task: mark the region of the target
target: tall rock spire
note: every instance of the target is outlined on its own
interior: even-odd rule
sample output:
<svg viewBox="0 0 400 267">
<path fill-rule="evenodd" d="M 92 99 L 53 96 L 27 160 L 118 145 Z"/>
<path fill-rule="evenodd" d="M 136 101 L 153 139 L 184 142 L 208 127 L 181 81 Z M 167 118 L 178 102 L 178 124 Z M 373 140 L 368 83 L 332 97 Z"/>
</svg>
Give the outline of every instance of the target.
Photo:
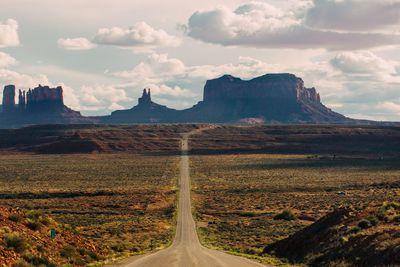
<svg viewBox="0 0 400 267">
<path fill-rule="evenodd" d="M 2 112 L 5 113 L 9 113 L 15 111 L 15 85 L 8 85 L 4 87 L 3 95 L 2 108 Z"/>
</svg>

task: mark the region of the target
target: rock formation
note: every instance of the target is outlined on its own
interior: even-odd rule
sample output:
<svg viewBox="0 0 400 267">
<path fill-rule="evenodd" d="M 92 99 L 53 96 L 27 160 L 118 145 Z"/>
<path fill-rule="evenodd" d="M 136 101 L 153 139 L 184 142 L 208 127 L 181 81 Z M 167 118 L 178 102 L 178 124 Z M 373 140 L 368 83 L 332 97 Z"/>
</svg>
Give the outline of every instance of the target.
<svg viewBox="0 0 400 267">
<path fill-rule="evenodd" d="M 330 110 L 321 103 L 320 97 L 315 88 L 305 88 L 303 80 L 292 74 L 268 74 L 246 81 L 229 75 L 225 75 L 217 79 L 207 81 L 204 90 L 204 99 L 191 109 L 185 111 L 185 117 L 188 118 L 202 114 L 201 121 L 222 122 L 234 122 L 245 119 L 252 118 L 262 119 L 266 122 L 290 122 L 297 123 L 301 122 L 330 123 L 339 123 L 349 120 L 343 116 Z"/>
<path fill-rule="evenodd" d="M 11 113 L 15 111 L 15 86 L 13 85 L 8 85 L 4 87 L 2 105 L 2 112 L 5 113 Z"/>
<path fill-rule="evenodd" d="M 177 122 L 179 118 L 179 111 L 169 108 L 165 106 L 154 103 L 151 99 L 151 94 L 150 89 L 144 89 L 142 96 L 138 100 L 138 105 L 130 109 L 126 110 L 121 110 L 115 111 L 109 116 L 104 117 L 100 118 L 102 123 L 146 123 L 169 122 Z"/>
<path fill-rule="evenodd" d="M 15 103 L 15 85 L 9 85 L 4 88 L 3 95 L 3 108 L 0 120 L 0 127 L 11 127 L 35 124 L 41 124 L 88 123 L 94 120 L 81 116 L 81 113 L 73 110 L 64 105 L 62 87 L 52 88 L 48 86 L 39 86 L 33 89 L 26 91 L 19 90 L 18 95 L 18 104 Z"/>
<path fill-rule="evenodd" d="M 151 100 L 150 91 L 144 90 L 141 98 L 139 98 L 138 105 L 129 110 L 115 111 L 109 116 L 100 118 L 102 122 L 113 123 L 164 122 L 196 122 L 229 123 L 252 121 L 271 123 L 353 123 L 354 121 L 332 111 L 321 103 L 320 97 L 315 88 L 306 88 L 302 79 L 292 74 L 268 74 L 249 80 L 244 80 L 229 75 L 225 75 L 219 78 L 207 81 L 204 90 L 203 100 L 191 108 L 179 111 L 156 104 Z"/>
<path fill-rule="evenodd" d="M 2 112 L 0 116 L 0 127 L 18 126 L 31 124 L 58 123 L 66 124 L 73 123 L 106 123 L 110 124 L 125 123 L 235 123 L 324 123 L 347 124 L 378 124 L 377 122 L 354 120 L 332 111 L 321 103 L 320 96 L 315 88 L 306 88 L 302 79 L 292 74 L 267 74 L 250 80 L 244 80 L 229 75 L 225 75 L 219 78 L 207 81 L 204 90 L 203 100 L 198 103 L 191 108 L 183 110 L 175 110 L 156 103 L 152 101 L 150 89 L 144 89 L 142 95 L 138 100 L 138 104 L 131 109 L 114 111 L 108 116 L 91 117 L 91 118 L 81 116 L 79 112 L 72 110 L 64 105 L 63 98 L 63 91 L 61 87 L 53 88 L 41 85 L 27 91 L 19 91 L 18 98 L 18 105 L 15 104 L 15 85 L 6 86 L 4 90 Z M 379 123 L 387 125 L 394 125 L 390 123 Z"/>
</svg>

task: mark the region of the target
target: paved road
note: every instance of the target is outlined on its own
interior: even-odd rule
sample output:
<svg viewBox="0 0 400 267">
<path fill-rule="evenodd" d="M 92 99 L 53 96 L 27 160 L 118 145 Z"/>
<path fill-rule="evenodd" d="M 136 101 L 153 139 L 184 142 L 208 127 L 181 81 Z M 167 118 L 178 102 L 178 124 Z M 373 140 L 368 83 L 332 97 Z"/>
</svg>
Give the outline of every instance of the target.
<svg viewBox="0 0 400 267">
<path fill-rule="evenodd" d="M 200 243 L 197 235 L 195 222 L 192 216 L 191 206 L 190 189 L 189 164 L 188 147 L 188 139 L 190 135 L 200 131 L 198 130 L 182 135 L 182 150 L 180 170 L 180 189 L 177 224 L 176 233 L 172 246 L 164 250 L 152 254 L 136 257 L 132 257 L 115 266 L 144 267 L 202 267 L 248 267 L 265 266 L 241 257 L 231 255 L 218 251 L 205 248 Z"/>
</svg>

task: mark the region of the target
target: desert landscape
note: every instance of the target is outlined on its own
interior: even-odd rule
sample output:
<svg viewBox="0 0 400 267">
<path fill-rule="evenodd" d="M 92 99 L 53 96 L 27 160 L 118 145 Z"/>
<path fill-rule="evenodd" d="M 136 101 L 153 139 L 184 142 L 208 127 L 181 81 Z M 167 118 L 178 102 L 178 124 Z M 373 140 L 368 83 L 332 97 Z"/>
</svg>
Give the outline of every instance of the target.
<svg viewBox="0 0 400 267">
<path fill-rule="evenodd" d="M 400 0 L 213 0 L 193 1 L 171 0 L 84 0 L 0 0 L 0 267 L 272 267 L 400 267 Z"/>
<path fill-rule="evenodd" d="M 74 266 L 112 264 L 129 256 L 163 250 L 171 245 L 175 235 L 179 189 L 181 134 L 195 131 L 189 138 L 189 159 L 193 216 L 201 244 L 205 247 L 226 252 L 268 265 L 278 266 L 294 264 L 344 266 L 363 266 L 365 260 L 392 265 L 397 263 L 400 238 L 398 234 L 400 227 L 399 183 L 400 165 L 397 146 L 400 139 L 400 128 L 393 127 L 329 126 L 251 126 L 229 125 L 169 125 L 106 126 L 42 126 L 0 132 L 9 145 L 2 145 L 0 158 L 1 180 L 0 204 L 2 208 L 1 233 L 4 239 L 20 237 L 23 243 L 22 249 L 6 242 L 2 244 L 2 263 L 8 266 L 46 261 L 55 265 L 70 264 Z M 29 130 L 33 139 L 22 138 L 13 131 L 25 132 Z M 50 228 L 57 229 L 56 239 L 51 240 L 48 234 Z M 91 151 L 81 144 L 96 144 Z M 52 241 L 57 243 L 57 251 L 51 248 Z M 322 251 L 316 248 L 325 243 Z"/>
</svg>

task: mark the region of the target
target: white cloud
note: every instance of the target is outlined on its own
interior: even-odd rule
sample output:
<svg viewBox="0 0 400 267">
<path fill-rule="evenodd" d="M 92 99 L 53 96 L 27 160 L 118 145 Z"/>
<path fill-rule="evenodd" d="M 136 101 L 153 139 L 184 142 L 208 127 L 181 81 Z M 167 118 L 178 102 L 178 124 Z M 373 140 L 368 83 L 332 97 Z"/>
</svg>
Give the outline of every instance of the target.
<svg viewBox="0 0 400 267">
<path fill-rule="evenodd" d="M 321 29 L 355 31 L 364 31 L 392 29 L 400 24 L 400 1 L 396 0 L 344 0 L 340 1 L 334 0 L 314 0 L 313 5 L 307 12 L 305 19 L 306 25 Z"/>
<path fill-rule="evenodd" d="M 46 76 L 41 74 L 35 75 L 34 76 L 18 73 L 18 72 L 6 69 L 0 69 L 0 84 L 15 84 L 17 88 L 26 89 L 32 88 L 34 86 L 40 84 L 50 84 L 49 80 Z"/>
<path fill-rule="evenodd" d="M 396 62 L 384 59 L 369 51 L 359 51 L 357 52 L 345 52 L 337 54 L 331 61 L 331 64 L 338 69 L 346 73 L 367 74 L 381 72 L 394 75 L 397 71 L 396 70 L 397 63 Z"/>
<path fill-rule="evenodd" d="M 1 22 L 0 20 L 0 48 L 7 47 L 17 46 L 21 43 L 19 41 L 18 30 L 18 22 L 12 19 L 8 19 L 8 20 Z"/>
<path fill-rule="evenodd" d="M 168 54 L 161 54 L 151 53 L 145 61 L 140 63 L 136 66 L 130 71 L 125 71 L 117 73 L 115 75 L 124 78 L 136 77 L 140 79 L 151 80 L 155 79 L 157 80 L 161 78 L 168 77 L 172 75 L 178 75 L 184 73 L 185 69 L 185 66 L 183 62 L 177 59 L 168 57 Z"/>
<path fill-rule="evenodd" d="M 0 68 L 7 67 L 13 65 L 15 65 L 17 62 L 14 58 L 7 54 L 2 52 L 0 52 Z"/>
<path fill-rule="evenodd" d="M 58 43 L 58 47 L 67 50 L 88 50 L 92 49 L 96 47 L 96 45 L 92 43 L 92 42 L 85 38 L 69 38 L 63 39 L 65 38 L 60 38 L 57 43 Z"/>
<path fill-rule="evenodd" d="M 121 47 L 143 48 L 168 47 L 176 47 L 180 45 L 181 41 L 178 37 L 173 36 L 161 29 L 156 30 L 146 23 L 144 22 L 138 22 L 131 27 L 127 29 L 117 27 L 109 28 L 103 28 L 99 29 L 96 35 L 93 40 L 94 43 L 104 45 L 111 45 Z"/>
<path fill-rule="evenodd" d="M 276 66 L 272 65 L 250 57 L 239 57 L 238 63 L 233 64 L 207 65 L 187 66 L 180 60 L 176 58 L 171 58 L 166 54 L 159 54 L 153 53 L 148 56 L 146 60 L 141 62 L 129 71 L 115 72 L 114 76 L 130 80 L 140 80 L 146 83 L 161 83 L 179 79 L 186 79 L 188 83 L 191 80 L 199 80 L 204 83 L 206 79 L 215 78 L 224 74 L 230 74 L 239 76 L 245 78 L 249 78 L 269 72 L 272 72 L 276 70 Z"/>
<path fill-rule="evenodd" d="M 62 86 L 63 90 L 64 102 L 65 105 L 75 110 L 79 111 L 81 110 L 81 106 L 80 102 L 78 98 L 78 92 L 71 87 L 63 83 L 58 83 L 57 86 Z M 50 84 L 49 84 L 51 86 L 55 86 Z"/>
<path fill-rule="evenodd" d="M 192 98 L 197 96 L 195 93 L 187 89 L 182 88 L 178 86 L 170 87 L 164 84 L 160 85 L 150 84 L 148 86 L 151 90 L 151 94 L 160 98 L 167 97 L 171 97 L 171 96 L 176 98 L 180 97 L 181 98 Z"/>
<path fill-rule="evenodd" d="M 210 43 L 219 44 L 226 46 L 241 46 L 265 48 L 281 48 L 310 49 L 323 48 L 331 50 L 339 50 L 364 49 L 368 48 L 400 44 L 400 35 L 395 33 L 373 32 L 355 32 L 337 31 L 321 29 L 315 27 L 311 28 L 304 24 L 304 17 L 299 17 L 299 14 L 294 10 L 281 10 L 263 2 L 252 2 L 238 6 L 235 10 L 222 6 L 208 10 L 195 12 L 189 19 L 188 23 L 184 27 L 187 35 L 195 39 Z M 362 10 L 357 10 L 353 9 L 352 12 L 362 12 Z M 330 2 L 329 0 L 325 0 L 321 2 Z M 369 21 L 374 21 L 370 17 Z"/>
<path fill-rule="evenodd" d="M 112 111 L 116 110 L 120 110 L 124 109 L 124 107 L 116 103 L 112 103 L 108 108 L 108 110 Z"/>
<path fill-rule="evenodd" d="M 86 86 L 86 85 L 81 87 L 78 93 L 78 96 L 82 110 L 108 110 L 110 106 L 117 105 L 122 106 L 118 102 L 129 101 L 133 101 L 129 96 L 128 98 L 126 91 L 122 89 L 117 88 L 114 86 L 108 85 L 104 85 Z"/>
<path fill-rule="evenodd" d="M 385 59 L 369 51 L 359 51 L 355 52 L 346 52 L 337 54 L 330 62 L 333 67 L 343 73 L 347 80 L 356 83 L 370 83 L 369 86 L 374 82 L 379 82 L 381 83 L 380 87 L 384 86 L 390 87 L 394 84 L 400 87 L 400 74 L 399 70 L 400 66 L 400 62 Z"/>
<path fill-rule="evenodd" d="M 398 103 L 391 101 L 387 101 L 380 103 L 376 106 L 380 109 L 387 110 L 385 111 L 393 112 L 398 116 L 400 117 L 400 102 Z"/>
</svg>

